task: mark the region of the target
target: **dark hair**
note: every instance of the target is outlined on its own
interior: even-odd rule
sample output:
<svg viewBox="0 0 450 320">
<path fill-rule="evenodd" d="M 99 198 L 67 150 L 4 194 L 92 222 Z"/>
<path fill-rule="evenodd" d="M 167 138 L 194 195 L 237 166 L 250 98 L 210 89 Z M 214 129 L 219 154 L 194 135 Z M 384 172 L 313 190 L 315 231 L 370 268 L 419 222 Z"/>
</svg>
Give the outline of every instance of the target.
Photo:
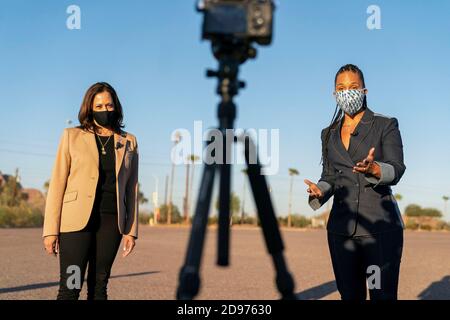
<svg viewBox="0 0 450 320">
<path fill-rule="evenodd" d="M 322 164 L 327 165 L 328 144 L 332 129 L 336 128 L 336 127 L 343 117 L 344 115 L 343 111 L 336 105 L 335 111 L 330 124 L 325 130 L 325 138 L 323 142 L 322 149 Z M 350 64 L 346 64 L 340 68 L 336 74 L 335 79 L 335 84 L 336 86 L 338 76 L 345 72 L 352 72 L 358 74 L 359 77 L 363 85 L 363 88 L 365 88 L 365 82 L 363 72 L 356 65 Z M 367 108 L 367 101 L 365 96 L 363 104 L 363 109 Z"/>
<path fill-rule="evenodd" d="M 78 117 L 80 123 L 80 127 L 86 130 L 90 130 L 94 131 L 96 126 L 93 120 L 93 103 L 94 99 L 97 94 L 105 92 L 109 92 L 112 98 L 114 105 L 114 111 L 115 115 L 113 125 L 112 123 L 111 128 L 115 133 L 120 133 L 122 128 L 124 128 L 123 121 L 123 112 L 121 104 L 117 94 L 113 87 L 109 84 L 105 82 L 98 82 L 91 86 L 87 91 L 85 95 L 82 103 L 80 109 Z"/>
</svg>

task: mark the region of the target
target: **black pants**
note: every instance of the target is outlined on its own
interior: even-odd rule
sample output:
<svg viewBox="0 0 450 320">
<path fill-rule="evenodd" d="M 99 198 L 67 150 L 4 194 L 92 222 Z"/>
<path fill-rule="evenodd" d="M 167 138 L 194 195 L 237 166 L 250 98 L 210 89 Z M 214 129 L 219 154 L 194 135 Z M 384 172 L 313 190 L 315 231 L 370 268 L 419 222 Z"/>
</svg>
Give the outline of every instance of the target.
<svg viewBox="0 0 450 320">
<path fill-rule="evenodd" d="M 60 234 L 60 285 L 57 300 L 77 300 L 79 297 L 87 266 L 88 266 L 87 286 L 88 300 L 107 300 L 107 285 L 110 275 L 112 266 L 119 247 L 122 237 L 118 229 L 117 216 L 112 214 L 99 214 L 93 212 L 87 226 L 81 231 Z M 76 278 L 78 275 L 80 286 L 76 285 Z M 73 270 L 79 268 L 78 274 Z"/>
<path fill-rule="evenodd" d="M 400 265 L 403 246 L 403 230 L 398 230 L 369 236 L 359 237 L 348 237 L 328 232 L 328 241 L 332 262 L 334 272 L 338 289 L 342 300 L 365 300 L 367 295 L 367 284 L 369 284 L 369 294 L 371 300 L 397 300 L 397 295 Z"/>
</svg>

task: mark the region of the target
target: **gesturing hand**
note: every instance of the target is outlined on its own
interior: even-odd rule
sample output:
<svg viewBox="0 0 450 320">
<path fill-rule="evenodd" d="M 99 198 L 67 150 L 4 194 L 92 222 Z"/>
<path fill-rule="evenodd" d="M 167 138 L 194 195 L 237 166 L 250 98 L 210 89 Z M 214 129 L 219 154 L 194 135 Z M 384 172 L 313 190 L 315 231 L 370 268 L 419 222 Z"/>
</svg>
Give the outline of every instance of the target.
<svg viewBox="0 0 450 320">
<path fill-rule="evenodd" d="M 323 193 L 322 192 L 317 185 L 309 180 L 305 179 L 304 181 L 307 186 L 308 184 L 308 187 L 307 191 L 312 198 L 317 198 L 319 199 L 323 197 Z"/>
<path fill-rule="evenodd" d="M 367 157 L 360 162 L 357 163 L 355 167 L 353 167 L 353 173 L 360 173 L 367 174 L 377 177 L 375 178 L 380 178 L 381 172 L 380 173 L 380 168 L 378 164 L 374 162 L 374 158 L 375 148 L 371 148 L 369 152 Z"/>
</svg>

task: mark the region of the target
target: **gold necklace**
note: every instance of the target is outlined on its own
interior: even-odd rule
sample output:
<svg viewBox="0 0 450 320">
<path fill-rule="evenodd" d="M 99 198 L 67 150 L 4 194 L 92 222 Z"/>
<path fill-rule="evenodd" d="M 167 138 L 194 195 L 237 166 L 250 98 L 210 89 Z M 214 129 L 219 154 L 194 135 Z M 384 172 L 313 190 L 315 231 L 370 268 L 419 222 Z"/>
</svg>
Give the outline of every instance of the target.
<svg viewBox="0 0 450 320">
<path fill-rule="evenodd" d="M 108 143 L 110 139 L 113 136 L 111 135 L 110 135 L 105 143 L 106 144 L 103 144 L 99 136 L 96 134 L 97 137 L 101 145 L 102 153 L 102 155 L 106 155 L 106 152 L 105 147 Z"/>
</svg>

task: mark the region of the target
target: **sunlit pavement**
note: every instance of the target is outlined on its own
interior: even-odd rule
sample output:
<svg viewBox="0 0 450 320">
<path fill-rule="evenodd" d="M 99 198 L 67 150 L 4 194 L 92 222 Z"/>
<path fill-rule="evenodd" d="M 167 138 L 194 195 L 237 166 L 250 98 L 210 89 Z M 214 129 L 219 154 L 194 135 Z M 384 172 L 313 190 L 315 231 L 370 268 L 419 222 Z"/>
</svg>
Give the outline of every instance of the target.
<svg viewBox="0 0 450 320">
<path fill-rule="evenodd" d="M 141 226 L 136 248 L 133 254 L 127 258 L 122 258 L 120 251 L 113 267 L 108 293 L 110 299 L 174 299 L 178 280 L 179 270 L 184 260 L 189 231 L 188 227 L 155 227 Z M 279 295 L 274 284 L 274 271 L 270 257 L 267 253 L 260 229 L 251 227 L 232 227 L 231 266 L 226 268 L 216 266 L 216 229 L 209 229 L 201 272 L 202 286 L 198 299 L 278 299 Z M 58 259 L 47 255 L 43 248 L 40 229 L 0 229 L 0 299 L 55 299 L 58 287 Z M 399 299 L 450 299 L 450 233 L 432 232 L 406 232 L 404 252 L 402 261 L 399 294 Z M 339 299 L 334 280 L 326 239 L 326 232 L 322 230 L 284 230 L 282 231 L 286 249 L 285 254 L 296 283 L 296 292 L 301 299 Z M 84 285 L 82 300 L 86 297 Z"/>
</svg>

